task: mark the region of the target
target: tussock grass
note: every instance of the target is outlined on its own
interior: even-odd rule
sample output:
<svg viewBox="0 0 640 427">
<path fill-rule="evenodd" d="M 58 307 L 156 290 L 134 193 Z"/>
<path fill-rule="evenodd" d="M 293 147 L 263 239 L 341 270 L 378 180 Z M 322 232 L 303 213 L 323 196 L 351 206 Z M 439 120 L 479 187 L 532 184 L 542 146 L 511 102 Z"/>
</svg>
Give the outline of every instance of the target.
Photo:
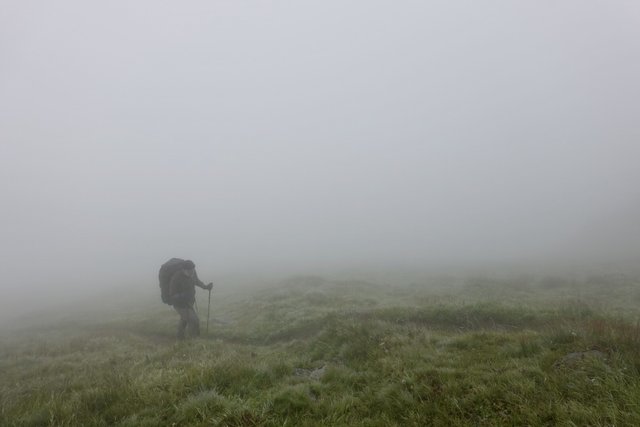
<svg viewBox="0 0 640 427">
<path fill-rule="evenodd" d="M 415 283 L 405 286 L 375 285 L 360 281 L 340 282 L 314 277 L 298 277 L 274 287 L 216 295 L 212 312 L 229 323 L 214 323 L 208 336 L 185 343 L 172 340 L 177 316 L 170 310 L 146 309 L 88 321 L 84 319 L 7 332 L 0 340 L 0 426 L 116 425 L 131 426 L 182 425 L 274 426 L 297 425 L 640 425 L 640 327 L 637 322 L 638 281 L 619 277 L 594 277 L 581 282 L 559 278 L 474 279 L 436 283 Z"/>
</svg>

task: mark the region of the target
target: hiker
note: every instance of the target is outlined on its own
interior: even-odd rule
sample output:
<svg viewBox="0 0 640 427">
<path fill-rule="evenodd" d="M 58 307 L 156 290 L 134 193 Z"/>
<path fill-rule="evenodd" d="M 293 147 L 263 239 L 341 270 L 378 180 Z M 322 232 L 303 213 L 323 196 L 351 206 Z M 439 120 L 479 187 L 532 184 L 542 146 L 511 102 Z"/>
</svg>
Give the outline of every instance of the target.
<svg viewBox="0 0 640 427">
<path fill-rule="evenodd" d="M 162 265 L 160 272 L 160 280 L 163 293 L 162 297 L 164 302 L 173 306 L 180 316 L 180 320 L 178 325 L 177 336 L 181 340 L 185 338 L 185 330 L 188 328 L 190 336 L 195 337 L 199 336 L 200 330 L 199 319 L 194 309 L 195 297 L 195 286 L 210 291 L 213 286 L 212 282 L 206 285 L 199 279 L 195 270 L 195 264 L 190 260 L 182 260 L 175 258 Z M 171 278 L 167 277 L 168 272 Z"/>
</svg>

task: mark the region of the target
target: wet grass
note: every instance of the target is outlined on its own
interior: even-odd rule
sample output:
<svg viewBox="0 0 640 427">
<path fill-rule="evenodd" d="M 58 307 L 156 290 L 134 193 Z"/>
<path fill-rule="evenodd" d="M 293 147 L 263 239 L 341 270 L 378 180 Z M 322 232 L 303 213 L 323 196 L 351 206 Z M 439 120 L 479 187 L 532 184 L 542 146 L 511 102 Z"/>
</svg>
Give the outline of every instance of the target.
<svg viewBox="0 0 640 427">
<path fill-rule="evenodd" d="M 637 308 L 640 283 L 629 278 L 603 277 L 579 281 L 554 278 L 482 279 L 421 283 L 397 286 L 327 280 L 316 278 L 294 278 L 279 285 L 258 290 L 221 293 L 212 299 L 214 317 L 225 321 L 210 324 L 210 335 L 183 343 L 172 340 L 177 314 L 154 306 L 89 321 L 85 319 L 50 322 L 45 326 L 9 331 L 0 340 L 0 425 L 14 426 L 73 425 L 228 425 L 232 426 L 341 425 L 640 425 L 640 332 Z"/>
</svg>

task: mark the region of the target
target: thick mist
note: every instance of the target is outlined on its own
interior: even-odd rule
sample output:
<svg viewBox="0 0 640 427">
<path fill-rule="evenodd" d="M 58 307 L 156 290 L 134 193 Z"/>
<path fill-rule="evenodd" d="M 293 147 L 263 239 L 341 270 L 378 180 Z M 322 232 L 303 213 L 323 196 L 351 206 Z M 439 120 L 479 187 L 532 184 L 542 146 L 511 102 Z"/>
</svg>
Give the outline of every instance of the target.
<svg viewBox="0 0 640 427">
<path fill-rule="evenodd" d="M 155 287 L 158 266 L 173 255 L 193 259 L 204 281 L 227 274 L 316 272 L 394 268 L 433 269 L 485 265 L 633 269 L 640 259 L 640 127 L 640 30 L 640 6 L 635 2 L 552 1 L 320 2 L 88 2 L 74 1 L 29 3 L 7 0 L 0 18 L 0 255 L 4 313 L 54 301 L 67 301 L 94 290 Z"/>
</svg>

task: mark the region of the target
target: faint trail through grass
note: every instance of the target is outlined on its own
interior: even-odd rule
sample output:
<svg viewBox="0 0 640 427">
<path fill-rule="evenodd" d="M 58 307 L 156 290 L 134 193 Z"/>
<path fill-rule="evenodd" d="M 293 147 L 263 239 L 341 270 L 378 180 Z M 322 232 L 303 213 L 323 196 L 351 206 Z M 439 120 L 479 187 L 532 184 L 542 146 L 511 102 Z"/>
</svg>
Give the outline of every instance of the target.
<svg viewBox="0 0 640 427">
<path fill-rule="evenodd" d="M 213 313 L 231 322 L 212 324 L 210 336 L 177 344 L 173 337 L 177 317 L 168 307 L 74 321 L 49 322 L 46 326 L 16 329 L 0 336 L 0 425 L 14 426 L 71 425 L 229 425 L 233 426 L 338 425 L 640 425 L 640 330 L 634 305 L 640 297 L 639 283 L 628 280 L 608 282 L 610 299 L 602 300 L 602 281 L 580 283 L 551 279 L 530 282 L 481 279 L 437 285 L 382 286 L 358 282 L 340 282 L 314 278 L 294 278 L 277 287 L 221 295 L 212 305 Z M 499 303 L 487 295 L 503 295 Z"/>
</svg>

